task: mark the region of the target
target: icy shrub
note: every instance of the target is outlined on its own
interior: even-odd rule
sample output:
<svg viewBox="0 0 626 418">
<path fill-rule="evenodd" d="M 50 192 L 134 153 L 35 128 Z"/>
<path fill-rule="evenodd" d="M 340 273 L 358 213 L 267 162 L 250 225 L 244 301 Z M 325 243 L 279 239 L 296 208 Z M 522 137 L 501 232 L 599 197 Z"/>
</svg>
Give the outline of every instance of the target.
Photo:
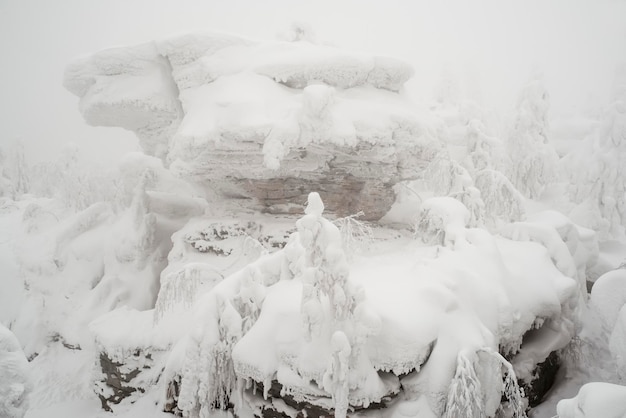
<svg viewBox="0 0 626 418">
<path fill-rule="evenodd" d="M 446 196 L 461 192 L 466 188 L 472 186 L 472 179 L 466 169 L 444 152 L 439 152 L 436 158 L 428 165 L 424 174 L 425 181 L 427 188 L 438 196 Z"/>
<path fill-rule="evenodd" d="M 360 249 L 368 246 L 371 242 L 373 238 L 372 228 L 364 221 L 357 219 L 365 214 L 361 211 L 356 214 L 337 219 L 333 222 L 339 229 L 341 233 L 342 241 L 345 252 L 349 255 L 353 254 Z"/>
<path fill-rule="evenodd" d="M 476 187 L 480 192 L 485 207 L 486 220 L 493 224 L 497 219 L 507 222 L 521 220 L 524 216 L 524 207 L 523 198 L 507 177 L 498 171 L 490 169 L 486 169 L 477 173 L 474 179 Z"/>
<path fill-rule="evenodd" d="M 33 167 L 31 178 L 31 191 L 38 196 L 57 198 L 68 207 L 79 211 L 97 202 L 117 202 L 119 190 L 119 179 L 116 172 L 92 166 L 88 166 L 80 162 L 77 148 L 73 146 L 67 146 L 57 161 L 39 163 Z"/>
<path fill-rule="evenodd" d="M 454 244 L 460 233 L 467 225 L 470 219 L 470 214 L 466 207 L 456 199 L 449 197 L 435 197 L 427 200 L 423 202 L 415 229 L 415 234 L 424 242 L 428 244 L 439 245 L 445 245 Z"/>
</svg>

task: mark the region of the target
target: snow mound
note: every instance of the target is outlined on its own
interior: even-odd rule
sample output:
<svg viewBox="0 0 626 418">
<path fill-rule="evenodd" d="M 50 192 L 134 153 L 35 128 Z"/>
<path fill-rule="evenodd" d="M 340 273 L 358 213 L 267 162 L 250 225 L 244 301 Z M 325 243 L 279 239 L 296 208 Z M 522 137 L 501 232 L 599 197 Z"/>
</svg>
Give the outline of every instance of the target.
<svg viewBox="0 0 626 418">
<path fill-rule="evenodd" d="M 619 312 L 626 303 L 626 269 L 619 269 L 606 273 L 596 280 L 592 289 L 591 296 L 591 306 L 598 311 L 601 317 L 609 328 L 615 327 L 619 316 Z"/>
<path fill-rule="evenodd" d="M 28 408 L 28 397 L 29 393 L 32 389 L 29 376 L 28 363 L 17 339 L 14 334 L 0 323 L 0 416 L 8 418 L 22 418 L 25 414 Z"/>
<path fill-rule="evenodd" d="M 608 418 L 623 418 L 626 414 L 626 387 L 608 383 L 595 382 L 586 384 L 581 388 L 576 397 L 569 399 L 561 400 L 557 406 L 558 418 L 593 418 L 597 417 Z"/>
<path fill-rule="evenodd" d="M 595 282 L 591 292 L 590 307 L 599 316 L 602 329 L 606 331 L 609 338 L 608 343 L 608 347 L 612 357 L 617 367 L 615 371 L 617 375 L 622 379 L 626 378 L 626 269 L 618 269 L 604 274 Z"/>
</svg>

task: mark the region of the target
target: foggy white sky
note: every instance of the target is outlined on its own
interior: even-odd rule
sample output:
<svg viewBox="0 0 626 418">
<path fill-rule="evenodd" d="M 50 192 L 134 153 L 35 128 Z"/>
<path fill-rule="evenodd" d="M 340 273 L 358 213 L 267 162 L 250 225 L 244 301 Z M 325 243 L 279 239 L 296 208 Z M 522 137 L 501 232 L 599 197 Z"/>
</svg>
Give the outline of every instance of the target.
<svg viewBox="0 0 626 418">
<path fill-rule="evenodd" d="M 310 24 L 318 39 L 341 47 L 397 57 L 410 61 L 416 69 L 416 77 L 408 86 L 416 99 L 428 100 L 444 65 L 462 84 L 472 79 L 480 86 L 465 86 L 468 93 L 480 90 L 484 104 L 501 109 L 512 107 L 517 93 L 533 71 L 541 72 L 552 99 L 552 116 L 573 115 L 606 103 L 616 63 L 626 61 L 626 0 L 552 1 L 463 0 L 447 1 L 390 0 L 378 1 L 356 0 L 246 0 L 177 0 L 0 0 L 0 50 L 3 54 L 0 69 L 0 146 L 19 138 L 24 142 L 30 162 L 56 157 L 58 148 L 69 142 L 76 143 L 90 155 L 106 161 L 115 159 L 119 154 L 137 146 L 133 134 L 118 129 L 88 127 L 77 110 L 78 100 L 60 86 L 64 67 L 73 57 L 108 47 L 137 43 L 195 30 L 223 31 L 263 39 L 273 39 L 297 20 Z"/>
</svg>

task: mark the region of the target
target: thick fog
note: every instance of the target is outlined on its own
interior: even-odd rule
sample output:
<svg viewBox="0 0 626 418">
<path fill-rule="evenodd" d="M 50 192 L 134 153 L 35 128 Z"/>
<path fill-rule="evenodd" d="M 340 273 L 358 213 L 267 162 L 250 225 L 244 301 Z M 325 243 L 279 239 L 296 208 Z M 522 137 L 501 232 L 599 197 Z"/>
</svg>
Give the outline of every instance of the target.
<svg viewBox="0 0 626 418">
<path fill-rule="evenodd" d="M 75 57 L 109 47 L 143 42 L 179 33 L 200 30 L 223 31 L 254 38 L 273 39 L 287 31 L 294 21 L 310 26 L 318 42 L 333 44 L 340 47 L 399 57 L 411 62 L 415 68 L 415 77 L 406 88 L 414 100 L 429 102 L 444 74 L 458 84 L 461 96 L 476 100 L 505 114 L 514 104 L 517 92 L 532 74 L 541 74 L 551 97 L 551 117 L 584 115 L 606 105 L 617 64 L 626 60 L 626 2 L 614 0 L 586 1 L 422 1 L 396 0 L 377 2 L 323 0 L 312 2 L 279 0 L 263 1 L 99 1 L 67 0 L 56 2 L 41 0 L 0 0 L 0 49 L 2 53 L 0 72 L 0 111 L 3 129 L 0 145 L 19 139 L 24 142 L 29 162 L 56 157 L 58 149 L 68 142 L 76 143 L 89 156 L 107 160 L 137 146 L 135 136 L 119 129 L 89 127 L 83 122 L 77 107 L 77 99 L 61 87 L 62 74 L 67 63 Z"/>
</svg>

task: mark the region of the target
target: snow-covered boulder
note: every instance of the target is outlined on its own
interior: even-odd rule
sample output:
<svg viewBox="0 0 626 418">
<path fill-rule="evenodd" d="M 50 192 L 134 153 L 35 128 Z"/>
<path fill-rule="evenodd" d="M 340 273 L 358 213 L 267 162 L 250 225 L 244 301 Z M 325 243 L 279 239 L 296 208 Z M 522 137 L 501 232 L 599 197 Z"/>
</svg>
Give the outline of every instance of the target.
<svg viewBox="0 0 626 418">
<path fill-rule="evenodd" d="M 192 417 L 209 415 L 211 410 L 233 408 L 265 417 L 306 410 L 308 414 L 344 416 L 351 411 L 396 405 L 398 398 L 422 402 L 422 407 L 433 416 L 455 416 L 453 411 L 469 407 L 463 381 L 470 379 L 479 381 L 482 388 L 474 400 L 478 409 L 493 417 L 499 407 L 503 391 L 511 398 L 511 406 L 521 415 L 525 408 L 516 385 L 516 376 L 530 380 L 540 364 L 553 352 L 562 349 L 574 335 L 575 309 L 580 298 L 577 281 L 564 275 L 552 262 L 549 251 L 542 244 L 497 238 L 483 230 L 465 228 L 466 213 L 456 210 L 445 226 L 455 234 L 454 247 L 426 246 L 413 239 L 400 239 L 390 252 L 390 243 L 347 259 L 338 229 L 323 217 L 324 206 L 317 193 L 310 194 L 305 215 L 296 222 L 297 229 L 283 250 L 262 257 L 225 279 L 196 300 L 195 329 L 184 342 L 184 359 L 172 373 L 172 387 L 178 387 L 176 408 Z"/>
<path fill-rule="evenodd" d="M 592 289 L 590 303 L 590 307 L 598 316 L 600 320 L 599 325 L 608 338 L 608 347 L 616 367 L 616 375 L 622 379 L 626 378 L 626 269 L 618 269 L 606 273 L 596 280 Z"/>
<path fill-rule="evenodd" d="M 430 158 L 427 151 L 433 141 L 428 131 L 416 116 L 417 112 L 399 91 L 413 71 L 407 64 L 391 58 L 370 56 L 306 42 L 261 42 L 230 36 L 209 33 L 182 36 L 140 45 L 106 50 L 77 60 L 67 67 L 64 85 L 80 98 L 80 108 L 87 121 L 95 125 L 121 126 L 137 134 L 146 153 L 163 158 L 174 173 L 200 183 L 219 198 L 233 198 L 230 203 L 271 213 L 295 213 L 304 204 L 309 190 L 319 190 L 330 212 L 347 215 L 363 210 L 366 219 L 378 219 L 390 208 L 395 196 L 390 187 L 403 178 L 410 177 Z"/>
<path fill-rule="evenodd" d="M 557 408 L 558 418 L 623 418 L 626 414 L 626 386 L 622 386 L 608 383 L 595 382 L 586 384 L 581 388 L 576 397 L 562 400 L 558 403 Z"/>
<path fill-rule="evenodd" d="M 8 418 L 22 418 L 28 409 L 28 396 L 31 389 L 31 384 L 29 380 L 28 362 L 15 335 L 8 329 L 0 323 L 0 416 Z"/>
</svg>

